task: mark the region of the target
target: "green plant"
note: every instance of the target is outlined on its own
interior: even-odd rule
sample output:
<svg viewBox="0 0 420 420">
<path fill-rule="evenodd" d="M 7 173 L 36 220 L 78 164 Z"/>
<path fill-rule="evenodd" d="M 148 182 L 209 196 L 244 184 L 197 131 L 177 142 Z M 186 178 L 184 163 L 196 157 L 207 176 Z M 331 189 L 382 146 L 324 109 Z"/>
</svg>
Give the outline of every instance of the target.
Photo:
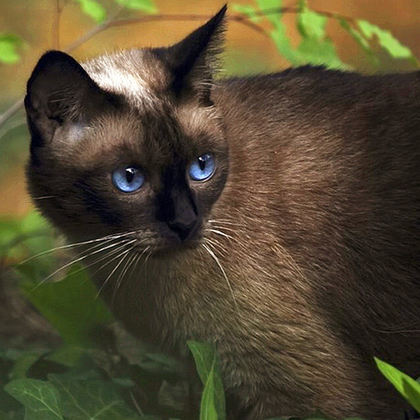
<svg viewBox="0 0 420 420">
<path fill-rule="evenodd" d="M 378 367 L 381 372 L 390 382 L 396 389 L 411 405 L 418 412 L 420 412 L 420 383 L 416 381 L 396 368 L 389 364 L 379 359 L 375 358 L 375 361 Z"/>
</svg>

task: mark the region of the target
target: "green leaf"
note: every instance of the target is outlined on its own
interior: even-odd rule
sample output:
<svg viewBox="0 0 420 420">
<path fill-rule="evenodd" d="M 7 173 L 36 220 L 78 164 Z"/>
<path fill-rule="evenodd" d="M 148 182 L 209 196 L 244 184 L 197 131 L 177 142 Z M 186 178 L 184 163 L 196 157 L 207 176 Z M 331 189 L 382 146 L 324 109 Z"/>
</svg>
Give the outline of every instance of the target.
<svg viewBox="0 0 420 420">
<path fill-rule="evenodd" d="M 47 360 L 60 364 L 67 367 L 74 367 L 78 366 L 81 359 L 86 353 L 86 349 L 82 347 L 67 345 L 65 345 L 58 349 L 54 351 L 47 356 L 46 357 Z"/>
<path fill-rule="evenodd" d="M 47 382 L 33 379 L 17 379 L 6 385 L 5 390 L 25 406 L 25 420 L 63 420 L 60 397 L 58 390 L 51 384 Z"/>
<path fill-rule="evenodd" d="M 218 416 L 215 404 L 215 390 L 214 375 L 214 371 L 212 368 L 208 376 L 207 380 L 205 384 L 201 400 L 200 413 L 200 420 L 218 420 L 220 416 Z"/>
<path fill-rule="evenodd" d="M 44 315 L 54 326 L 59 332 L 65 342 L 71 345 L 81 345 L 90 343 L 89 335 L 95 326 L 108 324 L 112 320 L 112 316 L 98 295 L 97 289 L 89 279 L 85 270 L 77 265 L 71 268 L 65 278 L 57 282 L 52 283 L 46 282 L 37 285 L 32 282 L 25 282 L 22 286 L 23 291 L 29 299 Z"/>
<path fill-rule="evenodd" d="M 339 69 L 348 69 L 349 67 L 339 59 L 333 43 L 326 35 L 326 26 L 328 19 L 324 16 L 311 10 L 307 6 L 306 1 L 299 2 L 300 12 L 297 16 L 296 22 L 298 30 L 302 37 L 302 39 L 296 51 L 300 61 L 303 64 L 325 65 L 330 68 Z"/>
<path fill-rule="evenodd" d="M 264 11 L 265 10 L 281 9 L 282 5 L 282 0 L 257 0 L 257 3 L 260 9 Z M 282 14 L 280 13 L 271 13 L 266 15 L 267 19 L 276 27 L 281 21 Z"/>
<path fill-rule="evenodd" d="M 416 60 L 411 50 L 407 47 L 401 44 L 390 32 L 379 27 L 364 20 L 358 20 L 357 23 L 362 33 L 366 38 L 371 40 L 375 36 L 376 36 L 381 47 L 385 49 L 393 58 L 400 59 L 407 59 Z"/>
<path fill-rule="evenodd" d="M 293 48 L 289 37 L 287 34 L 285 26 L 282 21 L 282 13 L 274 13 L 272 14 L 266 14 L 265 16 L 273 26 L 273 28 L 270 32 L 270 36 L 275 44 L 277 49 L 282 56 L 293 65 L 297 66 L 302 64 L 301 60 L 296 52 Z M 278 9 L 280 10 L 282 6 L 282 0 L 257 0 L 259 7 L 262 11 L 269 10 Z M 250 6 L 241 6 L 237 5 L 236 11 L 237 10 L 247 15 L 252 20 L 256 20 L 254 15 L 255 9 Z"/>
<path fill-rule="evenodd" d="M 418 411 L 420 411 L 420 384 L 410 377 L 391 365 L 379 359 L 375 358 L 377 366 L 381 372 L 392 384 L 397 390 L 412 406 L 412 407 Z"/>
<path fill-rule="evenodd" d="M 115 0 L 116 2 L 125 7 L 129 9 L 140 10 L 141 10 L 147 13 L 156 13 L 157 9 L 155 5 L 153 0 Z"/>
<path fill-rule="evenodd" d="M 359 45 L 361 47 L 366 51 L 372 52 L 369 43 L 366 39 L 357 29 L 350 25 L 348 21 L 346 19 L 340 18 L 338 21 L 341 27 L 347 31 Z"/>
<path fill-rule="evenodd" d="M 298 30 L 302 37 L 307 38 L 312 38 L 321 41 L 325 38 L 325 29 L 327 21 L 327 17 L 315 12 L 311 10 L 306 6 L 306 2 L 300 2 L 301 10 L 297 17 L 297 26 Z"/>
<path fill-rule="evenodd" d="M 293 48 L 291 44 L 290 39 L 286 33 L 286 29 L 283 23 L 279 21 L 276 26 L 274 30 L 269 33 L 274 42 L 279 53 L 294 66 L 298 66 L 303 64 L 299 55 Z"/>
<path fill-rule="evenodd" d="M 335 69 L 350 69 L 350 67 L 341 61 L 337 55 L 333 42 L 328 38 L 321 42 L 313 38 L 304 38 L 299 45 L 297 52 L 300 54 L 302 62 L 309 63 L 315 65 L 325 65 L 330 68 Z"/>
<path fill-rule="evenodd" d="M 53 385 L 59 390 L 63 405 L 63 414 L 67 417 L 74 419 L 117 420 L 137 420 L 139 418 L 127 405 L 123 399 L 119 395 L 117 386 L 110 382 L 106 382 L 102 380 L 81 380 L 73 379 L 70 374 L 58 375 L 52 374 L 47 376 Z"/>
<path fill-rule="evenodd" d="M 225 409 L 225 397 L 220 373 L 218 369 L 217 354 L 213 345 L 206 343 L 201 343 L 194 341 L 188 341 L 188 346 L 193 355 L 196 365 L 197 371 L 204 386 L 201 404 L 201 409 L 200 420 L 204 419 L 213 420 L 225 420 L 226 416 Z"/>
<path fill-rule="evenodd" d="M 378 65 L 378 60 L 375 56 L 373 51 L 368 41 L 359 30 L 354 27 L 345 19 L 339 17 L 338 21 L 343 29 L 345 30 L 368 55 L 368 57 L 372 60 L 374 64 Z"/>
<path fill-rule="evenodd" d="M 14 34 L 10 33 L 2 33 L 0 36 L 0 62 L 8 64 L 13 64 L 19 61 L 21 57 L 18 51 L 25 43 L 22 38 Z"/>
<path fill-rule="evenodd" d="M 101 4 L 94 0 L 75 0 L 81 7 L 83 12 L 87 15 L 92 18 L 98 23 L 103 22 L 106 18 L 106 11 L 102 5 Z"/>
<path fill-rule="evenodd" d="M 10 255 L 10 243 L 17 237 L 21 234 L 21 229 L 19 221 L 15 219 L 9 218 L 2 218 L 0 221 L 0 233 L 1 231 L 0 240 L 0 258 L 5 256 Z"/>
</svg>

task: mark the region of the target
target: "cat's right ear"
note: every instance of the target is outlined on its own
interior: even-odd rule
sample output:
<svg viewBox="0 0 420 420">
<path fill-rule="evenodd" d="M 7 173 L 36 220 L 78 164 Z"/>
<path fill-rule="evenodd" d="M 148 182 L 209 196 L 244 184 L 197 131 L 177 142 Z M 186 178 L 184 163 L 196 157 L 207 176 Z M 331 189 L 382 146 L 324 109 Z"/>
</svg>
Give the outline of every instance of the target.
<svg viewBox="0 0 420 420">
<path fill-rule="evenodd" d="M 37 64 L 27 84 L 27 94 L 25 98 L 25 106 L 27 113 L 29 126 L 32 136 L 32 146 L 41 146 L 52 139 L 56 129 L 67 121 L 76 121 L 82 118 L 86 104 L 94 102 L 94 98 L 100 95 L 100 89 L 77 61 L 67 54 L 59 51 L 51 51 L 44 54 Z"/>
</svg>

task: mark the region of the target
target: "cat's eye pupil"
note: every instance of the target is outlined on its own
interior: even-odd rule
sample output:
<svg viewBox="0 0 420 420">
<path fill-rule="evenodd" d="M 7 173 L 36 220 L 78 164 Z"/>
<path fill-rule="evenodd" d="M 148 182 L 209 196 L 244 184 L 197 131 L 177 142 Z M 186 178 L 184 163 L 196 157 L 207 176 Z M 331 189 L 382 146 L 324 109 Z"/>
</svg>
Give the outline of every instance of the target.
<svg viewBox="0 0 420 420">
<path fill-rule="evenodd" d="M 138 167 L 132 166 L 125 166 L 117 169 L 112 172 L 112 181 L 115 187 L 120 191 L 126 193 L 134 192 L 138 190 L 143 186 L 145 179 L 143 172 Z"/>
<path fill-rule="evenodd" d="M 133 181 L 136 170 L 134 168 L 130 167 L 126 169 L 126 178 L 128 183 L 131 183 Z"/>
<path fill-rule="evenodd" d="M 210 178 L 213 174 L 215 172 L 216 166 L 214 157 L 210 153 L 206 153 L 193 160 L 189 167 L 188 173 L 190 178 L 195 181 L 204 181 Z"/>
<path fill-rule="evenodd" d="M 198 159 L 199 166 L 202 171 L 203 171 L 206 165 L 206 161 L 204 157 L 203 159 L 203 156 L 200 156 Z"/>
</svg>

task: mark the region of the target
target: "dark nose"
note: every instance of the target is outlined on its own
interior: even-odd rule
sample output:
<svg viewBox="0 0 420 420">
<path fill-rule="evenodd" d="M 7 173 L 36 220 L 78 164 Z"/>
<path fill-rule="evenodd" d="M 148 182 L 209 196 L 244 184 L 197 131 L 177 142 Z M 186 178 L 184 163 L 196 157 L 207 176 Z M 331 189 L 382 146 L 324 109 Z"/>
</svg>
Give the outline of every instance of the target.
<svg viewBox="0 0 420 420">
<path fill-rule="evenodd" d="M 187 220 L 179 220 L 175 219 L 174 221 L 167 221 L 167 224 L 170 228 L 172 230 L 178 235 L 181 240 L 181 241 L 185 241 L 191 234 L 194 230 L 197 224 L 197 218 L 194 214 L 194 218 Z"/>
</svg>

